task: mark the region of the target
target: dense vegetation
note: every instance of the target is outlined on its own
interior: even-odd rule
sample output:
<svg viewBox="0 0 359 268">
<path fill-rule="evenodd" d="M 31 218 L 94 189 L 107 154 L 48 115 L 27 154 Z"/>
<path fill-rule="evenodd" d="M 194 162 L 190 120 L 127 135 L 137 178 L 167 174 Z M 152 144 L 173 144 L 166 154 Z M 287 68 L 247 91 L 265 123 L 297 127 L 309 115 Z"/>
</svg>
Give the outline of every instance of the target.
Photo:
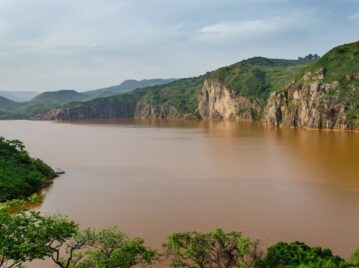
<svg viewBox="0 0 359 268">
<path fill-rule="evenodd" d="M 138 266 L 157 265 L 176 267 L 207 268 L 227 268 L 231 267 L 248 268 L 326 268 L 359 267 L 359 250 L 355 252 L 349 261 L 333 254 L 330 250 L 317 247 L 312 247 L 300 242 L 286 243 L 280 242 L 263 251 L 258 240 L 253 240 L 237 232 L 225 232 L 220 229 L 205 233 L 192 232 L 174 233 L 169 236 L 161 251 L 157 251 L 146 246 L 142 238 L 130 238 L 114 226 L 109 228 L 97 231 L 92 229 L 81 230 L 75 222 L 67 218 L 59 216 L 44 216 L 38 212 L 26 210 L 24 201 L 13 200 L 0 205 L 0 268 L 23 267 L 27 262 L 39 259 L 50 259 L 57 266 L 63 268 L 108 268 L 117 267 L 126 268 Z"/>
<path fill-rule="evenodd" d="M 31 158 L 24 148 L 24 146 L 19 140 L 7 140 L 0 136 L 0 202 L 16 198 L 25 198 L 38 191 L 55 176 L 54 171 L 41 160 Z"/>
</svg>

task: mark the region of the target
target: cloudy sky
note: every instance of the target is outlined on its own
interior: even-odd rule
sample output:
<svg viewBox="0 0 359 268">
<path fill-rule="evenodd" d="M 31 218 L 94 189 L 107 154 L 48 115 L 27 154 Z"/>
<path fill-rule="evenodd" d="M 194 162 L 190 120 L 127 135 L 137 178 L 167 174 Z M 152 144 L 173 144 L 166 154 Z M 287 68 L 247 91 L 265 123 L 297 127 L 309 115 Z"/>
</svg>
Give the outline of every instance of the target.
<svg viewBox="0 0 359 268">
<path fill-rule="evenodd" d="M 87 90 L 117 84 L 126 79 L 162 78 L 195 76 L 225 65 L 231 64 L 251 56 L 262 56 L 278 58 L 295 58 L 311 53 L 321 54 L 337 45 L 359 40 L 359 0 L 154 0 L 0 0 L 0 90 L 33 90 L 40 91 L 62 89 L 70 89 Z"/>
</svg>

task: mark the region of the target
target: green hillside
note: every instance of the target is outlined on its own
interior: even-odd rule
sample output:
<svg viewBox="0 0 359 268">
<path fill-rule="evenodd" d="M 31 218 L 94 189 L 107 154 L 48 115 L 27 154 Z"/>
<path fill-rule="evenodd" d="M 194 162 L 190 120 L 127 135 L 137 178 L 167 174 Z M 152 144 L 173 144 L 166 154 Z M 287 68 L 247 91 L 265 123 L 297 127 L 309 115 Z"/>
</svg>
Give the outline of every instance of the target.
<svg viewBox="0 0 359 268">
<path fill-rule="evenodd" d="M 274 59 L 269 59 L 261 57 L 256 57 L 246 60 L 245 60 L 230 66 L 221 68 L 213 72 L 208 75 L 209 78 L 218 80 L 228 87 L 233 89 L 242 95 L 251 98 L 260 102 L 266 101 L 271 91 L 275 91 L 284 87 L 300 73 L 308 64 L 308 60 L 296 60 Z"/>
<path fill-rule="evenodd" d="M 55 176 L 54 171 L 41 160 L 31 158 L 28 153 L 24 149 L 22 142 L 16 140 L 12 141 L 7 140 L 0 136 L 0 202 L 16 198 L 25 198 L 38 191 L 52 178 Z"/>
</svg>

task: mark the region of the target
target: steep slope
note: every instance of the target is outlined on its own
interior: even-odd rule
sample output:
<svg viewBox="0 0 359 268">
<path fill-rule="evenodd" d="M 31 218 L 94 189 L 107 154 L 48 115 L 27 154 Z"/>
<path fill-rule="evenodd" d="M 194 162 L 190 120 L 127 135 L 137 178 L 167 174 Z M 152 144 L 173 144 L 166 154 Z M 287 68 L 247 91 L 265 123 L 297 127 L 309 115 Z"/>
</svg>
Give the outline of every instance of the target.
<svg viewBox="0 0 359 268">
<path fill-rule="evenodd" d="M 293 83 L 283 90 L 273 93 L 269 100 L 265 110 L 264 120 L 267 124 L 279 126 L 299 126 L 311 128 L 340 129 L 359 129 L 359 42 L 339 46 L 333 49 L 326 54 L 319 60 L 306 68 L 303 72 Z"/>
</svg>

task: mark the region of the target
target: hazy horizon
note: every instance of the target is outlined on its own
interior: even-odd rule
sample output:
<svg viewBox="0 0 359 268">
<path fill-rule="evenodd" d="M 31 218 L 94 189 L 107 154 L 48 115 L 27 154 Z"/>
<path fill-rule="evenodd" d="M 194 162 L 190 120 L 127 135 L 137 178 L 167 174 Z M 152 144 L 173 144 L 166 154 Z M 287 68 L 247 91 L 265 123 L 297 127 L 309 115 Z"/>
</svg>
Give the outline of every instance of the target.
<svg viewBox="0 0 359 268">
<path fill-rule="evenodd" d="M 152 2 L 137 0 L 97 0 L 55 1 L 36 0 L 32 1 L 0 1 L 0 49 L 2 63 L 0 67 L 0 90 L 21 91 L 49 91 L 63 89 L 74 89 L 80 91 L 91 90 L 116 85 L 127 79 L 177 78 L 198 76 L 219 67 L 232 64 L 244 59 L 256 56 L 293 59 L 312 53 L 322 55 L 331 48 L 341 44 L 357 41 L 359 36 L 359 2 L 354 0 L 335 1 L 255 0 L 206 0 L 190 1 L 156 0 Z"/>
</svg>

